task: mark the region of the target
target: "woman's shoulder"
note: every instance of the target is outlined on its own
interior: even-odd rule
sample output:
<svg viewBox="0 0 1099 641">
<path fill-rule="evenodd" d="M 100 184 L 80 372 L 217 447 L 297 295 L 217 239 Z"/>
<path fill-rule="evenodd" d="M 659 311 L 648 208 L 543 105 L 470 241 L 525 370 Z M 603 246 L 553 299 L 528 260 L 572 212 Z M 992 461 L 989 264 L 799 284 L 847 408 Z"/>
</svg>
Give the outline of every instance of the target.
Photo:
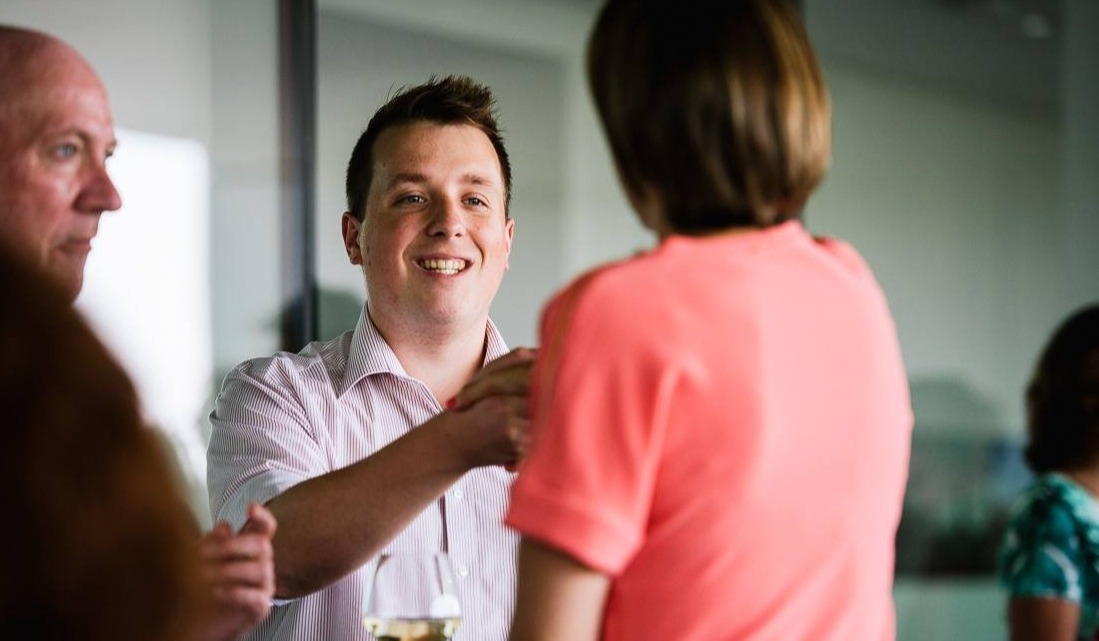
<svg viewBox="0 0 1099 641">
<path fill-rule="evenodd" d="M 1010 521 L 1012 530 L 1026 538 L 1069 538 L 1077 536 L 1083 528 L 1088 527 L 1099 530 L 1099 514 L 1095 502 L 1085 490 L 1063 475 L 1052 473 L 1037 478 L 1023 493 L 1013 508 Z"/>
<path fill-rule="evenodd" d="M 630 299 L 640 302 L 651 301 L 651 297 L 646 292 L 651 290 L 653 283 L 653 271 L 660 262 L 655 251 L 648 250 L 639 252 L 632 256 L 604 263 L 589 269 L 573 279 L 551 297 L 548 307 L 566 307 L 572 309 L 581 303 L 609 301 L 613 303 L 608 309 L 621 309 L 629 304 Z"/>
<path fill-rule="evenodd" d="M 1086 491 L 1066 476 L 1054 473 L 1038 477 L 1023 493 L 1013 509 L 1011 519 L 1004 533 L 998 561 L 1001 584 L 1013 595 L 1062 598 L 1078 602 L 1087 597 L 1087 585 L 1093 585 L 1094 563 L 1099 557 L 1099 527 L 1092 517 L 1094 502 Z"/>
</svg>

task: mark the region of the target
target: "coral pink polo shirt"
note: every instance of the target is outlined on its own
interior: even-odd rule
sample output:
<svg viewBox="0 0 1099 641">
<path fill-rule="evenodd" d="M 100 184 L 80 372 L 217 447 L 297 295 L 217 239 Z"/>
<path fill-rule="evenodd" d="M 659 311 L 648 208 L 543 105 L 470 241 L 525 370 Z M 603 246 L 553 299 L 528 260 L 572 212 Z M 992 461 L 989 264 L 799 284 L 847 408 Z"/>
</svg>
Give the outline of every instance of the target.
<svg viewBox="0 0 1099 641">
<path fill-rule="evenodd" d="M 525 535 L 558 549 L 613 578 L 604 611 L 603 640 L 888 641 L 896 636 L 892 595 L 894 543 L 906 478 L 912 419 L 907 383 L 893 322 L 880 288 L 856 251 L 838 241 L 812 238 L 798 222 L 791 222 L 765 230 L 700 238 L 671 236 L 650 253 L 593 271 L 557 295 L 544 309 L 532 400 L 535 443 L 513 487 L 507 523 Z"/>
</svg>

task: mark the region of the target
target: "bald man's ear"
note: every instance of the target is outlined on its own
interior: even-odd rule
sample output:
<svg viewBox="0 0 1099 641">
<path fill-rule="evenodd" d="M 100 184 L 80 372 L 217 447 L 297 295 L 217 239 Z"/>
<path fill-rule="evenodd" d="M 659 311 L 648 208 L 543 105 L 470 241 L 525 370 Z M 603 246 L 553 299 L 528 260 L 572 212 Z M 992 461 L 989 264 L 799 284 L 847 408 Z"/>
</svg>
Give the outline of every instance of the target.
<svg viewBox="0 0 1099 641">
<path fill-rule="evenodd" d="M 356 265 L 363 265 L 363 260 L 362 251 L 359 242 L 359 238 L 361 233 L 362 223 L 352 215 L 350 211 L 345 211 L 341 220 L 342 233 L 345 249 L 351 264 Z"/>
</svg>

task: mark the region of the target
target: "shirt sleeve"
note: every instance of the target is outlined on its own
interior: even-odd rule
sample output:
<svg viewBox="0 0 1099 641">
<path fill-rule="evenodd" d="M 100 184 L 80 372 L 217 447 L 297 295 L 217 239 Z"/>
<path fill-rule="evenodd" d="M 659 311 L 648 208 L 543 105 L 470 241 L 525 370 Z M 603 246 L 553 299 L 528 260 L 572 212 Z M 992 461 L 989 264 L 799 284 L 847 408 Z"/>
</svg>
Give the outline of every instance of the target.
<svg viewBox="0 0 1099 641">
<path fill-rule="evenodd" d="M 213 521 L 226 521 L 236 529 L 245 523 L 248 503 L 265 503 L 295 484 L 328 471 L 327 459 L 291 382 L 292 377 L 280 367 L 277 358 L 245 362 L 227 375 L 210 416 L 212 432 L 207 454 L 208 462 L 207 478 Z"/>
<path fill-rule="evenodd" d="M 1000 582 L 1011 596 L 1030 597 L 1053 597 L 1080 603 L 1082 596 L 1082 582 L 1083 552 L 1070 508 L 1060 502 L 1036 500 L 1024 505 L 1013 517 L 1005 532 L 999 562 Z"/>
<path fill-rule="evenodd" d="M 619 574 L 643 543 L 659 461 L 662 423 L 659 418 L 664 386 L 670 374 L 649 351 L 643 316 L 634 316 L 622 299 L 600 295 L 600 288 L 581 282 L 554 299 L 543 313 L 539 359 L 533 373 L 531 402 L 534 443 L 514 485 L 506 523 L 521 533 L 563 551 L 588 566 L 612 576 Z"/>
</svg>

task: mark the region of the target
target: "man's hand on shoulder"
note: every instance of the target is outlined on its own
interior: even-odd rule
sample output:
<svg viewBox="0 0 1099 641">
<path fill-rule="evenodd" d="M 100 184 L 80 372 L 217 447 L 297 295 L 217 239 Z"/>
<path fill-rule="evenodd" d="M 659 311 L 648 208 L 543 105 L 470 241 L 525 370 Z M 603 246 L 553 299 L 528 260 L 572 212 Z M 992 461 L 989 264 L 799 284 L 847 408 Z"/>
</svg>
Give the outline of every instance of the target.
<svg viewBox="0 0 1099 641">
<path fill-rule="evenodd" d="M 528 443 L 530 374 L 538 351 L 531 348 L 518 348 L 489 363 L 468 382 L 455 398 L 447 403 L 447 407 L 458 417 L 469 424 L 463 429 L 470 439 L 462 439 L 469 443 L 473 466 L 502 465 L 512 469 L 525 453 Z"/>
<path fill-rule="evenodd" d="M 249 506 L 248 520 L 238 533 L 234 534 L 228 524 L 220 522 L 199 541 L 203 580 L 208 599 L 200 626 L 199 640 L 204 641 L 227 641 L 238 637 L 264 619 L 270 608 L 275 589 L 272 541 L 276 528 L 276 520 L 269 510 L 257 503 Z"/>
<path fill-rule="evenodd" d="M 530 374 L 537 355 L 537 349 L 522 347 L 515 349 L 485 365 L 463 388 L 455 398 L 448 402 L 448 409 L 463 410 L 483 399 L 492 396 L 513 396 L 524 399 L 528 397 L 530 386 Z"/>
</svg>

